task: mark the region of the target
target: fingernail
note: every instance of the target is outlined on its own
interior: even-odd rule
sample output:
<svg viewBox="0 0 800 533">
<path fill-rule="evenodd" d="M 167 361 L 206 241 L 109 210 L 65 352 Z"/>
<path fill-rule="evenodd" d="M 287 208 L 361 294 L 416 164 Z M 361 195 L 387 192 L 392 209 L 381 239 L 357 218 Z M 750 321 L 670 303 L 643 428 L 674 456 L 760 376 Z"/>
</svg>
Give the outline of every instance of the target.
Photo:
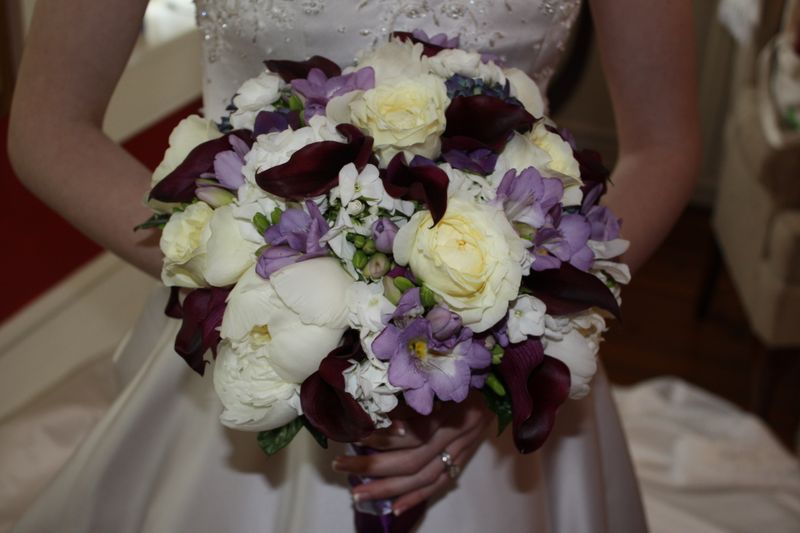
<svg viewBox="0 0 800 533">
<path fill-rule="evenodd" d="M 402 507 L 395 507 L 392 512 L 396 516 L 400 516 L 406 509 Z"/>
<path fill-rule="evenodd" d="M 352 492 L 352 499 L 354 503 L 358 503 L 361 499 L 361 494 L 359 493 L 354 492 L 353 494 Z"/>
<path fill-rule="evenodd" d="M 337 471 L 341 471 L 341 465 L 338 459 L 334 459 L 331 464 L 332 470 Z"/>
<path fill-rule="evenodd" d="M 394 422 L 396 423 L 391 426 L 391 431 L 393 435 L 398 436 L 405 436 L 407 432 L 406 428 L 404 424 L 399 422 Z"/>
</svg>

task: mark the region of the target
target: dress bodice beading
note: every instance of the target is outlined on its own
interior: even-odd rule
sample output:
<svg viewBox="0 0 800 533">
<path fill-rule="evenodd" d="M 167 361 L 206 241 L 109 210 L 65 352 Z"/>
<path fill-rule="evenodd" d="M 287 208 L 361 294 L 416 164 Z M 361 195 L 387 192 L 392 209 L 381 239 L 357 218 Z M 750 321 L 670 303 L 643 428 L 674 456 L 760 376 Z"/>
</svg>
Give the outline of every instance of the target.
<svg viewBox="0 0 800 533">
<path fill-rule="evenodd" d="M 225 106 L 241 83 L 259 72 L 266 58 L 303 60 L 313 55 L 323 55 L 342 65 L 350 64 L 358 52 L 388 37 L 391 32 L 421 29 L 430 35 L 441 33 L 460 36 L 462 47 L 494 54 L 511 66 L 519 67 L 529 73 L 542 85 L 547 83 L 564 48 L 582 0 L 196 0 L 197 18 L 204 42 L 206 69 L 204 88 L 206 114 L 213 118 L 221 117 Z"/>
</svg>

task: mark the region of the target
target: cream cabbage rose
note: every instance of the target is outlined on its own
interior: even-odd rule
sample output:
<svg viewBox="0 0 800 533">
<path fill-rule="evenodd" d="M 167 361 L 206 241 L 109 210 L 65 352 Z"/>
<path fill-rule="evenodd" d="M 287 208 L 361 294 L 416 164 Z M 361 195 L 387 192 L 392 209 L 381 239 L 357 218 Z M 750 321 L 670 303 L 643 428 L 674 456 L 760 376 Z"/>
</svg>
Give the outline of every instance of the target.
<svg viewBox="0 0 800 533">
<path fill-rule="evenodd" d="M 322 359 L 338 345 L 347 326 L 346 293 L 353 281 L 342 269 L 337 260 L 325 256 L 285 267 L 266 280 L 257 275 L 253 269 L 247 271 L 231 291 L 220 331 L 224 346 L 214 366 L 214 385 L 225 409 L 221 417 L 223 425 L 256 431 L 277 427 L 286 423 L 300 412 L 296 396 L 300 384 L 317 369 Z"/>
<path fill-rule="evenodd" d="M 441 144 L 440 137 L 446 127 L 445 112 L 450 102 L 443 80 L 433 75 L 426 74 L 411 78 L 403 78 L 387 84 L 381 84 L 358 95 L 349 103 L 351 122 L 374 138 L 374 146 L 383 165 L 388 164 L 392 157 L 401 151 L 433 159 L 438 156 Z"/>
<path fill-rule="evenodd" d="M 400 228 L 394 242 L 393 251 L 395 259 L 399 264 L 410 265 L 415 275 L 446 302 L 451 309 L 462 317 L 464 325 L 477 332 L 490 328 L 506 314 L 509 301 L 517 297 L 522 274 L 521 263 L 525 251 L 523 243 L 499 208 L 456 197 L 449 200 L 445 216 L 434 227 L 430 211 L 420 211 L 413 216 L 408 223 Z"/>
<path fill-rule="evenodd" d="M 187 205 L 185 210 L 174 213 L 163 229 L 159 244 L 164 257 L 161 277 L 164 285 L 191 288 L 203 287 L 207 285 L 205 277 L 207 244 L 211 234 L 210 223 L 215 211 L 202 201 Z"/>
<path fill-rule="evenodd" d="M 185 160 L 187 156 L 194 148 L 203 143 L 222 136 L 213 121 L 205 119 L 197 115 L 191 115 L 180 122 L 171 133 L 169 139 L 169 146 L 165 153 L 162 161 L 153 172 L 151 186 L 154 186 L 170 173 Z"/>
<path fill-rule="evenodd" d="M 516 67 L 505 70 L 505 75 L 510 86 L 512 96 L 516 97 L 523 105 L 528 112 L 536 118 L 541 118 L 544 114 L 544 101 L 538 86 L 526 73 Z"/>
<path fill-rule="evenodd" d="M 206 246 L 207 251 L 205 277 L 209 284 L 218 287 L 223 287 L 235 284 L 244 272 L 256 263 L 256 252 L 263 243 L 263 238 L 259 241 L 245 239 L 242 231 L 253 227 L 252 222 L 239 220 L 234 216 L 234 208 L 228 205 L 216 209 L 210 222 L 211 233 Z"/>
</svg>

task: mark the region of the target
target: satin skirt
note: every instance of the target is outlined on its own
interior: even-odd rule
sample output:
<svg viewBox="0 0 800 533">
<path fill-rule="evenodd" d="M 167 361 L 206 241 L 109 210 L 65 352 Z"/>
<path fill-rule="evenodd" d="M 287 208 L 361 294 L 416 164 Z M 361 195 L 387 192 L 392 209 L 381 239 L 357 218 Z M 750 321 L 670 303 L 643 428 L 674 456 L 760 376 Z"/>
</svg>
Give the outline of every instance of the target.
<svg viewBox="0 0 800 533">
<path fill-rule="evenodd" d="M 254 434 L 228 430 L 217 421 L 221 409 L 208 374 L 202 378 L 193 372 L 171 348 L 180 323 L 162 315 L 167 291 L 161 287 L 152 295 L 144 312 L 114 358 L 121 390 L 111 407 L 55 479 L 11 531 L 18 533 L 68 532 L 161 533 L 254 533 L 350 532 L 354 531 L 350 496 L 345 476 L 331 470 L 331 460 L 344 450 L 334 442 L 328 450 L 321 449 L 304 430 L 289 447 L 269 458 L 258 448 Z M 606 378 L 600 371 L 588 398 L 566 403 L 559 412 L 555 429 L 542 451 L 521 457 L 514 449 L 509 429 L 500 437 L 486 440 L 463 472 L 456 487 L 431 504 L 417 530 L 421 533 L 506 531 L 511 532 L 639 533 L 647 531 L 637 483 Z"/>
</svg>

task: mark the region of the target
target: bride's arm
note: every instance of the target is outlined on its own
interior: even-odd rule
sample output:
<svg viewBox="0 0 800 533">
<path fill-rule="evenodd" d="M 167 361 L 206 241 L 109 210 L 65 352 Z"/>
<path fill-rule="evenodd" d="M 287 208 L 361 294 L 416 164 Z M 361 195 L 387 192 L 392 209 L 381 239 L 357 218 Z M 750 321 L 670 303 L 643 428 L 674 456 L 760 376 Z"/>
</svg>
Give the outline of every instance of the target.
<svg viewBox="0 0 800 533">
<path fill-rule="evenodd" d="M 38 0 L 19 72 L 11 113 L 9 136 L 9 154 L 16 173 L 31 191 L 93 239 L 143 270 L 157 276 L 160 268 L 160 255 L 155 232 L 133 232 L 132 227 L 148 218 L 150 213 L 142 201 L 149 187 L 150 171 L 101 132 L 102 120 L 111 95 L 137 39 L 147 1 L 143 0 Z"/>
<path fill-rule="evenodd" d="M 661 243 L 691 196 L 697 176 L 701 152 L 692 7 L 690 0 L 673 0 L 654 3 L 637 0 L 590 0 L 603 67 L 610 90 L 619 142 L 619 158 L 612 175 L 613 185 L 604 201 L 623 221 L 622 235 L 632 242 L 623 260 L 634 270 L 643 264 Z"/>
<path fill-rule="evenodd" d="M 633 269 L 638 268 L 660 244 L 688 200 L 694 186 L 700 151 L 691 2 L 687 0 L 664 1 L 656 3 L 639 0 L 590 0 L 605 72 L 609 83 L 618 131 L 620 151 L 606 203 L 624 220 L 623 235 L 632 242 L 625 259 Z M 355 493 L 364 499 L 396 497 L 395 509 L 404 510 L 450 486 L 439 454 L 443 451 L 462 454 L 456 461 L 462 465 L 474 452 L 483 437 L 481 429 L 490 420 L 480 402 L 472 401 L 464 406 L 466 414 L 455 419 L 456 407 L 438 415 L 442 424 L 427 440 L 421 440 L 411 432 L 404 436 L 382 434 L 370 443 L 394 451 L 363 457 L 340 458 L 335 465 L 337 469 L 372 476 L 390 476 L 356 488 Z"/>
</svg>

